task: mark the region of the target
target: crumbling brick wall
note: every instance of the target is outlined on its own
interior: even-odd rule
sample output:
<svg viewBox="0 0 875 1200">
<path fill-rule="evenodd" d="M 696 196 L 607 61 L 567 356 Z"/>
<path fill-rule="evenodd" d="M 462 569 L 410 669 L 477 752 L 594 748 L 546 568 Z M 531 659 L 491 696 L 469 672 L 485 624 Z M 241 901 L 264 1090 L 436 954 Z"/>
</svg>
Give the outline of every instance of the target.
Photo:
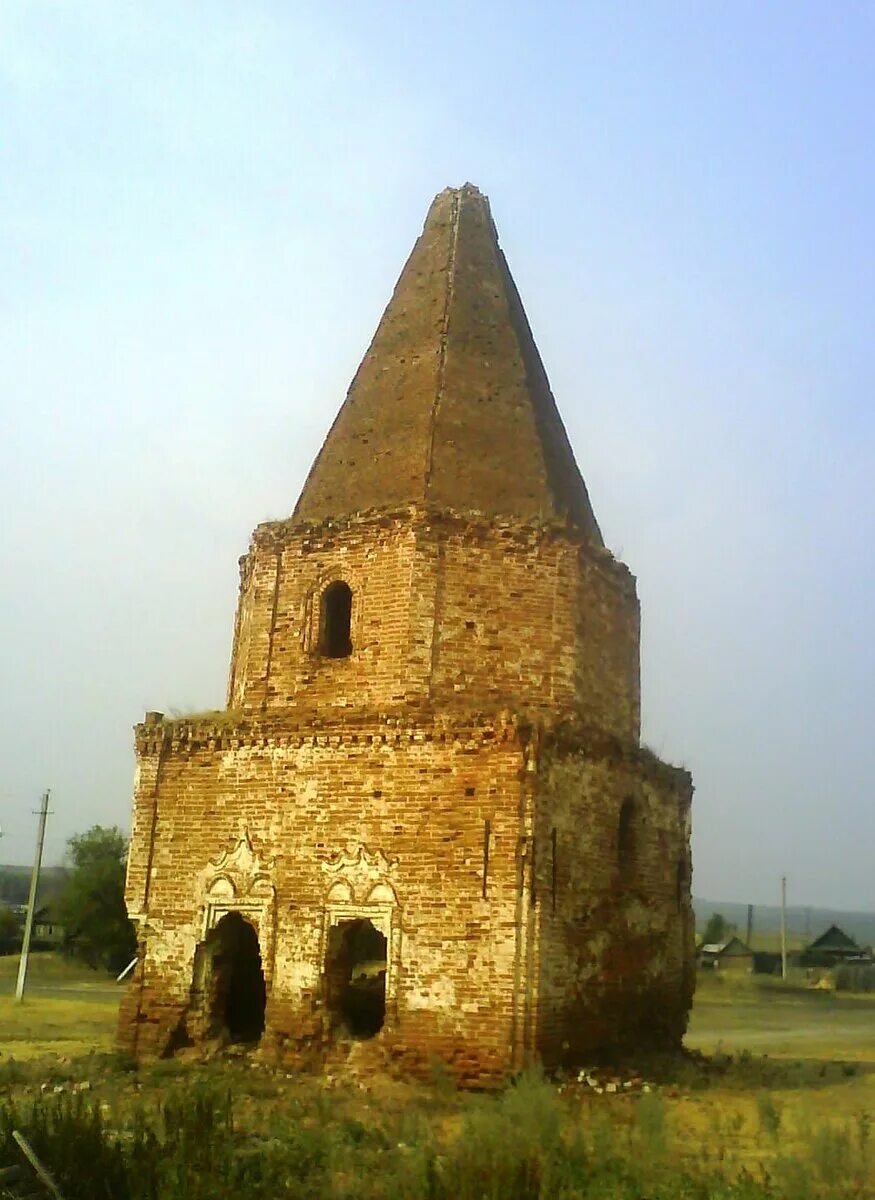
<svg viewBox="0 0 875 1200">
<path fill-rule="evenodd" d="M 687 897 L 679 907 L 675 870 L 688 845 L 689 778 L 647 762 L 638 751 L 638 609 L 632 576 L 605 551 L 556 526 L 472 519 L 414 509 L 316 526 L 282 523 L 259 527 L 243 567 L 230 690 L 235 707 L 211 717 L 166 721 L 154 716 L 138 729 L 138 768 L 127 902 L 142 931 L 143 960 L 122 1013 L 122 1040 L 138 1052 L 157 1052 L 210 1031 L 202 961 L 206 937 L 222 913 L 239 909 L 258 933 L 267 993 L 265 1043 L 280 1053 L 298 1053 L 331 1041 L 325 1005 L 326 923 L 334 912 L 354 915 L 368 896 L 329 889 L 351 882 L 327 866 L 343 854 L 381 855 L 387 877 L 367 877 L 394 897 L 378 909 L 390 942 L 383 1046 L 416 1069 L 441 1055 L 470 1083 L 520 1067 L 535 1051 L 552 1063 L 644 1035 L 657 996 L 662 1012 L 654 1040 L 677 1041 L 686 1018 Z M 321 591 L 339 578 L 351 587 L 353 655 L 333 660 L 318 653 Z M 626 794 L 637 798 L 635 879 L 617 876 L 615 842 L 618 812 Z M 617 750 L 613 757 L 585 742 L 563 747 L 548 732 L 571 713 Z M 222 860 L 236 854 L 239 880 Z"/>
<path fill-rule="evenodd" d="M 570 737 L 564 729 L 559 736 L 546 735 L 540 764 L 536 835 L 542 848 L 536 876 L 539 893 L 538 1050 L 545 1063 L 579 1062 L 619 1049 L 680 1044 L 692 999 L 694 926 L 690 892 L 690 805 L 692 786 L 688 772 L 662 764 L 648 753 L 581 730 Z"/>
<path fill-rule="evenodd" d="M 198 1033 L 187 1026 L 196 951 L 226 900 L 249 914 L 259 934 L 268 995 L 266 1042 L 280 1052 L 299 1052 L 326 1039 L 323 981 L 326 925 L 331 913 L 369 915 L 373 903 L 391 908 L 389 987 L 384 1043 L 387 1051 L 424 1070 L 436 1055 L 446 1059 L 469 1083 L 510 1070 L 522 1033 L 515 1029 L 515 976 L 521 753 L 514 724 L 489 720 L 388 722 L 360 715 L 343 726 L 272 723 L 269 734 L 255 722 L 176 721 L 139 727 L 138 746 L 142 768 L 128 881 L 128 907 L 139 920 L 146 954 L 131 993 L 139 1012 L 124 1014 L 123 1041 L 139 1053 L 165 1051 L 180 1035 Z M 243 838 L 244 869 L 227 865 Z M 213 881 L 228 878 L 235 892 L 229 901 L 225 885 L 213 894 Z M 255 895 L 246 888 L 246 876 L 259 876 L 262 890 Z M 162 762 L 157 795 L 148 793 Z"/>
<path fill-rule="evenodd" d="M 640 702 L 638 683 L 639 614 L 633 577 L 607 551 L 560 526 L 472 519 L 418 508 L 318 524 L 271 523 L 259 527 L 241 569 L 241 588 L 228 703 L 247 709 L 301 705 L 341 708 L 372 704 L 383 709 L 400 703 L 583 710 L 590 719 L 624 738 L 638 738 Z M 325 588 L 338 579 L 347 583 L 353 592 L 352 638 L 356 653 L 349 658 L 328 659 L 318 656 L 320 601 Z"/>
<path fill-rule="evenodd" d="M 421 1073 L 440 1056 L 468 1083 L 488 1083 L 538 1056 L 548 1065 L 575 1062 L 630 1044 L 677 1044 L 684 1030 L 691 995 L 687 776 L 632 754 L 619 760 L 591 747 L 535 750 L 529 733 L 511 721 L 376 721 L 360 713 L 319 727 L 272 721 L 269 734 L 258 722 L 175 721 L 140 726 L 138 740 L 141 768 L 128 882 L 129 908 L 141 923 L 145 954 L 121 1018 L 123 1042 L 137 1053 L 160 1053 L 205 1029 L 192 992 L 196 955 L 211 926 L 211 879 L 229 875 L 237 892 L 231 904 L 248 912 L 259 934 L 268 993 L 265 1044 L 286 1055 L 324 1047 L 330 1038 L 324 1002 L 325 937 L 331 913 L 370 914 L 368 895 L 380 883 L 391 887 L 390 979 L 383 1047 Z M 631 795 L 636 805 L 632 870 L 621 869 L 617 846 L 619 811 Z M 224 863 L 243 839 L 248 861 L 241 876 Z M 245 873 L 259 876 L 263 892 L 254 894 Z M 352 885 L 352 896 L 333 890 L 337 883 Z M 368 857 L 384 865 L 369 870 Z"/>
<path fill-rule="evenodd" d="M 689 779 L 639 751 L 639 612 L 633 576 L 605 547 L 483 194 L 469 184 L 439 194 L 296 507 L 294 519 L 260 525 L 242 562 L 226 713 L 172 722 L 153 713 L 137 731 L 138 764 L 126 898 L 141 933 L 141 961 L 121 1010 L 121 1038 L 138 1053 L 162 1052 L 183 1040 L 208 1038 L 216 1027 L 218 998 L 235 992 L 227 961 L 244 958 L 264 1004 L 250 1025 L 277 1054 L 296 1054 L 331 1043 L 341 981 L 353 959 L 342 927 L 360 923 L 382 949 L 385 1022 L 379 1044 L 417 1070 L 439 1055 L 467 1082 L 481 1082 L 518 1068 L 538 1053 L 549 1064 L 642 1040 L 677 1043 L 689 1009 L 692 928 L 689 904 Z M 346 958 L 330 957 L 328 944 L 345 946 Z"/>
</svg>

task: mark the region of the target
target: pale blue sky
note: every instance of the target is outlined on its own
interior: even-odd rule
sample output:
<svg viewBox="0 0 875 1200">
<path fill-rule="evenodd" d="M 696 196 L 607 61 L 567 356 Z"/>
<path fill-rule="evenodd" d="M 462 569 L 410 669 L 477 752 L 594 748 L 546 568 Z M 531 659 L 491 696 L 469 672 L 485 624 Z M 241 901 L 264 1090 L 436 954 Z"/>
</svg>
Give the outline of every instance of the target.
<svg viewBox="0 0 875 1200">
<path fill-rule="evenodd" d="M 3 0 L 0 6 L 0 609 L 3 632 L 0 862 L 30 859 L 39 792 L 54 787 L 48 859 L 58 859 L 66 836 L 94 822 L 128 824 L 133 763 L 131 726 L 145 711 L 215 707 L 223 702 L 240 555 L 256 522 L 288 514 L 436 191 L 471 179 L 487 193 L 606 539 L 638 577 L 643 609 L 645 740 L 695 773 L 695 892 L 757 902 L 775 901 L 785 871 L 793 902 L 875 908 L 873 786 L 875 337 L 875 10 L 869 3 L 350 3 Z"/>
</svg>

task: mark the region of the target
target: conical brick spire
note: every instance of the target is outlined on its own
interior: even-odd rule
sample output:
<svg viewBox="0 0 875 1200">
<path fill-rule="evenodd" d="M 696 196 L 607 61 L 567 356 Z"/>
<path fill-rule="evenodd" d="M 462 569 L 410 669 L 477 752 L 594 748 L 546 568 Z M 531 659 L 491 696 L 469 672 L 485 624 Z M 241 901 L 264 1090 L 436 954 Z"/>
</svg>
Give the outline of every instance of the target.
<svg viewBox="0 0 875 1200">
<path fill-rule="evenodd" d="M 441 192 L 432 203 L 423 230 L 403 270 L 371 344 L 353 380 L 346 399 L 311 470 L 293 515 L 315 521 L 367 509 L 418 503 L 490 515 L 564 520 L 600 544 L 601 536 L 513 279 L 500 249 L 487 198 L 471 185 Z"/>
</svg>

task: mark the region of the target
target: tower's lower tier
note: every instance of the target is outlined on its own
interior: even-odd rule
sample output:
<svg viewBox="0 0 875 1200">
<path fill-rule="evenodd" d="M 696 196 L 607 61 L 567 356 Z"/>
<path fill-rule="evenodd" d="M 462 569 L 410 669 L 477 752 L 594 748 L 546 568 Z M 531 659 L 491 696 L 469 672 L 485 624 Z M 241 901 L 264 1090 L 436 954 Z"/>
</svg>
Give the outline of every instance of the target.
<svg viewBox="0 0 875 1200">
<path fill-rule="evenodd" d="M 351 714 L 324 726 L 279 713 L 259 722 L 227 715 L 165 722 L 156 715 L 137 729 L 138 768 L 127 889 L 128 911 L 139 927 L 140 960 L 122 1006 L 119 1042 L 137 1055 L 160 1054 L 186 1044 L 227 1040 L 256 1043 L 281 1058 L 319 1055 L 347 1039 L 374 1039 L 382 1054 L 424 1074 L 440 1059 L 466 1084 L 492 1082 L 538 1058 L 549 1067 L 646 1045 L 677 1046 L 684 1032 L 692 989 L 692 924 L 689 889 L 689 776 L 631 748 L 579 735 L 538 733 L 510 715 Z"/>
</svg>

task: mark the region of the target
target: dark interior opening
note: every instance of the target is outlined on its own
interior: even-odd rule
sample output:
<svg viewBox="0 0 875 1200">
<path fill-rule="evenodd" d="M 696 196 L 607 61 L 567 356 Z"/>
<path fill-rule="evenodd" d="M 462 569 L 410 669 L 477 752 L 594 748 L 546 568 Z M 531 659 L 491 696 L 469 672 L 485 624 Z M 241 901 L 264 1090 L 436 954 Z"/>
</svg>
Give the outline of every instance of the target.
<svg viewBox="0 0 875 1200">
<path fill-rule="evenodd" d="M 337 1023 L 343 1026 L 353 1037 L 366 1038 L 374 1036 L 383 1026 L 385 1018 L 387 944 L 385 936 L 367 919 L 350 919 L 332 926 L 329 931 L 325 971 L 327 1004 Z"/>
<path fill-rule="evenodd" d="M 636 852 L 635 839 L 635 806 L 632 798 L 627 796 L 621 807 L 618 825 L 617 844 L 617 862 L 622 876 L 628 877 L 634 868 Z"/>
<path fill-rule="evenodd" d="M 320 632 L 320 653 L 326 657 L 341 658 L 349 656 L 352 652 L 351 631 L 352 593 L 348 585 L 340 580 L 329 585 L 322 594 L 321 603 Z"/>
<path fill-rule="evenodd" d="M 207 943 L 211 952 L 211 1013 L 213 1025 L 225 1030 L 232 1042 L 257 1042 L 264 1031 L 266 992 L 258 939 L 255 928 L 238 913 L 232 912 L 224 916 L 211 933 Z"/>
</svg>

